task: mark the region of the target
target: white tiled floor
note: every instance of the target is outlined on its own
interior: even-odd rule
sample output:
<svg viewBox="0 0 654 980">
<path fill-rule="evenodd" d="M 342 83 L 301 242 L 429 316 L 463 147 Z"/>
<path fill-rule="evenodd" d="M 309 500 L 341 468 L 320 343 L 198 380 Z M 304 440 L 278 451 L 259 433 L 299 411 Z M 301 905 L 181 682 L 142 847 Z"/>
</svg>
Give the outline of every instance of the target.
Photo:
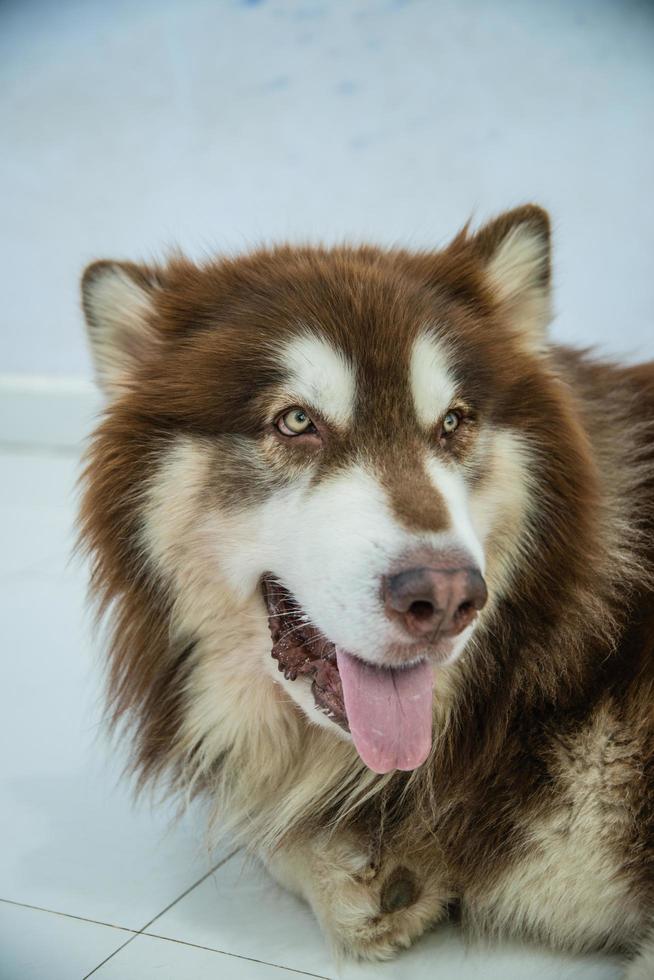
<svg viewBox="0 0 654 980">
<path fill-rule="evenodd" d="M 252 959 L 226 955 L 214 950 L 159 938 L 143 935 L 138 937 L 123 950 L 113 957 L 94 974 L 97 980 L 141 980 L 152 977 L 158 980 L 233 980 L 296 980 L 307 975 L 302 973 Z"/>
<path fill-rule="evenodd" d="M 26 907 L 2 901 L 0 905 L 0 976 L 5 980 L 68 980 L 85 976 L 133 936 L 133 932 L 82 919 Z"/>
<path fill-rule="evenodd" d="M 99 670 L 84 610 L 85 570 L 70 559 L 77 461 L 74 456 L 18 453 L 0 452 L 0 520 L 4 541 L 0 554 L 0 617 L 3 645 L 3 679 L 0 695 L 0 980 L 80 980 L 92 973 L 103 980 L 191 980 L 225 978 L 256 980 L 300 973 L 353 980 L 376 977 L 392 980 L 426 980 L 436 975 L 468 980 L 521 980 L 530 976 L 544 980 L 615 980 L 620 969 L 616 960 L 599 956 L 573 958 L 515 946 L 498 950 L 466 949 L 455 930 L 441 930 L 427 937 L 395 962 L 379 966 L 346 965 L 338 972 L 308 908 L 281 890 L 258 868 L 243 863 L 240 853 L 229 858 L 229 847 L 209 855 L 204 848 L 201 821 L 192 813 L 172 825 L 170 809 L 145 802 L 133 804 L 126 784 L 119 780 L 122 755 L 105 740 L 100 726 Z"/>
</svg>

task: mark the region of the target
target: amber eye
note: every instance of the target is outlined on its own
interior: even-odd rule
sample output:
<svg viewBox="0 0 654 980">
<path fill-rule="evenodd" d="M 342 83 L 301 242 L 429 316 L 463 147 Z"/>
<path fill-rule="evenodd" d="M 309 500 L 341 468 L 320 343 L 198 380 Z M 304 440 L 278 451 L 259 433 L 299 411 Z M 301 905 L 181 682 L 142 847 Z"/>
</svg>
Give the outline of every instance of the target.
<svg viewBox="0 0 654 980">
<path fill-rule="evenodd" d="M 454 410 L 450 410 L 444 417 L 442 423 L 442 431 L 444 435 L 450 435 L 456 431 L 460 424 L 461 418 L 460 414 Z"/>
<path fill-rule="evenodd" d="M 275 424 L 278 431 L 287 436 L 296 436 L 315 432 L 316 428 L 311 419 L 302 408 L 296 407 L 287 411 L 277 420 Z"/>
</svg>

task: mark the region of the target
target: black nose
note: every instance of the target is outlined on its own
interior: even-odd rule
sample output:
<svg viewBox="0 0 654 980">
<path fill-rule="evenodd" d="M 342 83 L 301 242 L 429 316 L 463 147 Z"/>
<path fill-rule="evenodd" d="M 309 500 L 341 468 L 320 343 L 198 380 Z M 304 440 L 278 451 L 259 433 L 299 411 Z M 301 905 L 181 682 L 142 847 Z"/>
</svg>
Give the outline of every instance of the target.
<svg viewBox="0 0 654 980">
<path fill-rule="evenodd" d="M 470 624 L 487 601 L 487 589 L 483 578 L 477 567 L 459 564 L 455 561 L 436 565 L 408 568 L 384 578 L 382 588 L 385 607 L 388 616 L 400 622 L 406 631 L 413 637 L 424 637 L 431 634 L 446 637 L 454 637 Z"/>
</svg>

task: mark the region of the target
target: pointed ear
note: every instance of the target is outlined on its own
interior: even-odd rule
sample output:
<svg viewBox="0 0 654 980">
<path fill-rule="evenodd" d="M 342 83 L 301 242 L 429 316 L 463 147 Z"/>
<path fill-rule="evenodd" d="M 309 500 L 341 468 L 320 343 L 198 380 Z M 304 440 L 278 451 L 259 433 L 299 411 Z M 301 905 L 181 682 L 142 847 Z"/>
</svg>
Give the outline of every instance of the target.
<svg viewBox="0 0 654 980">
<path fill-rule="evenodd" d="M 526 205 L 505 213 L 483 227 L 468 241 L 485 268 L 485 276 L 497 303 L 510 324 L 522 335 L 531 348 L 542 349 L 545 344 L 546 329 L 551 317 L 550 294 L 551 263 L 550 258 L 550 222 L 547 212 L 534 205 Z"/>
<path fill-rule="evenodd" d="M 162 284 L 159 272 L 137 264 L 99 260 L 87 267 L 81 280 L 82 300 L 97 378 L 104 391 L 111 396 L 122 393 L 130 388 L 136 367 L 147 358 L 158 343 L 157 331 L 153 323 L 154 295 Z"/>
</svg>

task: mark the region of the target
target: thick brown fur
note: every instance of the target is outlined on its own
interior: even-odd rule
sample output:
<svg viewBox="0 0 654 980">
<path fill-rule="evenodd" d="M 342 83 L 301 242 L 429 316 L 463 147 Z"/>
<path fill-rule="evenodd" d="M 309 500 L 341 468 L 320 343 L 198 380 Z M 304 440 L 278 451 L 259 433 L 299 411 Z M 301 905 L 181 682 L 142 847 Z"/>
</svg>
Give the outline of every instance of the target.
<svg viewBox="0 0 654 980">
<path fill-rule="evenodd" d="M 264 857 L 278 878 L 307 897 L 335 942 L 356 956 L 382 956 L 407 943 L 457 900 L 471 928 L 528 934 L 568 948 L 636 948 L 646 940 L 654 912 L 654 365 L 624 367 L 522 335 L 487 277 L 487 263 L 512 229 L 531 225 L 548 241 L 544 212 L 529 206 L 502 217 L 475 236 L 466 229 L 441 253 L 418 255 L 369 247 L 325 249 L 284 246 L 198 267 L 180 257 L 157 269 L 122 266 L 152 300 L 141 327 L 151 338 L 93 436 L 84 477 L 81 536 L 93 562 L 93 593 L 112 622 L 108 685 L 112 721 L 132 732 L 139 781 L 161 780 L 177 792 L 199 792 L 216 804 L 216 820 Z M 197 489 L 215 508 L 228 507 L 235 494 L 244 506 L 291 482 L 293 474 L 273 452 L 264 471 L 242 448 L 260 436 L 261 408 L 283 382 L 270 349 L 283 344 L 297 322 L 313 322 L 360 367 L 367 390 L 383 391 L 369 412 L 362 405 L 356 439 L 347 433 L 318 467 L 315 481 L 357 456 L 374 460 L 380 480 L 407 528 L 435 527 L 440 517 L 416 462 L 420 449 L 403 405 L 402 381 L 390 364 L 407 358 L 417 322 L 446 322 L 458 341 L 452 360 L 470 406 L 470 424 L 458 451 L 470 485 L 481 489 L 490 476 L 480 449 L 482 418 L 511 431 L 530 448 L 528 513 L 519 543 L 503 565 L 506 529 L 499 528 L 488 544 L 498 594 L 459 661 L 449 667 L 435 704 L 436 731 L 430 759 L 415 772 L 372 776 L 347 744 L 306 722 L 270 683 L 271 717 L 222 745 L 193 737 L 186 723 L 190 698 L 209 659 L 210 634 L 187 632 L 175 585 L 144 548 L 142 503 L 159 463 L 179 437 L 206 449 L 210 478 Z M 560 903 L 558 885 L 549 894 L 542 881 L 559 876 L 565 896 L 569 846 L 603 853 L 597 873 L 597 896 L 613 888 L 624 913 L 595 924 L 546 906 Z M 333 908 L 317 884 L 326 866 L 335 870 L 346 915 Z M 404 869 L 410 899 L 382 916 L 396 868 Z M 103 263 L 87 269 L 83 292 L 91 328 L 97 315 L 88 298 Z M 545 293 L 549 285 L 549 262 L 544 262 L 532 287 Z"/>
</svg>

